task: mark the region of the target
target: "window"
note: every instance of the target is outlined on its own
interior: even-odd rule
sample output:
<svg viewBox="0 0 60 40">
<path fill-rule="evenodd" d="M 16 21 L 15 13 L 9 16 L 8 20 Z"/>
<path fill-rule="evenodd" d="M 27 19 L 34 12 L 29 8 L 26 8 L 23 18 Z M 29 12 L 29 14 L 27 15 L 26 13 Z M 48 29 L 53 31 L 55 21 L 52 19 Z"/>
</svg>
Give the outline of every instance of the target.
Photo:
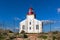
<svg viewBox="0 0 60 40">
<path fill-rule="evenodd" d="M 39 29 L 39 25 L 36 25 L 36 29 Z"/>
<path fill-rule="evenodd" d="M 31 21 L 30 24 L 31 26 Z"/>
<path fill-rule="evenodd" d="M 31 26 L 29 29 L 31 30 Z"/>
<path fill-rule="evenodd" d="M 25 25 L 24 26 L 23 24 L 22 29 L 25 29 Z"/>
</svg>

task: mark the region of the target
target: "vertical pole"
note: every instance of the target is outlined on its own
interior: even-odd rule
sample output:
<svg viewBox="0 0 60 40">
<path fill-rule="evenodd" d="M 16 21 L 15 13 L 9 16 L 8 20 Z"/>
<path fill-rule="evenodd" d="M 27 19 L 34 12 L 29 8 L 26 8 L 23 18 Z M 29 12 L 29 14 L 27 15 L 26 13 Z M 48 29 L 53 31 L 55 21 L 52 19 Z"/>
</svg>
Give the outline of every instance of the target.
<svg viewBox="0 0 60 40">
<path fill-rule="evenodd" d="M 43 29 L 43 21 L 42 24 L 42 34 L 44 30 Z"/>
<path fill-rule="evenodd" d="M 5 31 L 5 22 L 3 20 L 3 28 Z"/>
<path fill-rule="evenodd" d="M 13 22 L 14 26 L 14 33 L 15 31 L 15 18 Z"/>
<path fill-rule="evenodd" d="M 50 24 L 50 33 L 51 31 L 51 22 Z"/>
</svg>

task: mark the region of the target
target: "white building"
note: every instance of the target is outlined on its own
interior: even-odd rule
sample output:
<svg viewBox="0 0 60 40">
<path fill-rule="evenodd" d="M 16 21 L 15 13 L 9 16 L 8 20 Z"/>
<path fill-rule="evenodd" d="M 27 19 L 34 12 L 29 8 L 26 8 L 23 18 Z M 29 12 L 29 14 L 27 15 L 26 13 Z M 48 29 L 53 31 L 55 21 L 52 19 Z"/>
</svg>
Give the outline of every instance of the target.
<svg viewBox="0 0 60 40">
<path fill-rule="evenodd" d="M 27 33 L 41 33 L 42 31 L 42 21 L 40 21 L 36 19 L 35 20 L 36 16 L 34 13 L 32 8 L 30 8 L 25 20 L 24 19 L 21 23 L 20 21 L 20 26 L 19 33 L 23 30 Z"/>
</svg>

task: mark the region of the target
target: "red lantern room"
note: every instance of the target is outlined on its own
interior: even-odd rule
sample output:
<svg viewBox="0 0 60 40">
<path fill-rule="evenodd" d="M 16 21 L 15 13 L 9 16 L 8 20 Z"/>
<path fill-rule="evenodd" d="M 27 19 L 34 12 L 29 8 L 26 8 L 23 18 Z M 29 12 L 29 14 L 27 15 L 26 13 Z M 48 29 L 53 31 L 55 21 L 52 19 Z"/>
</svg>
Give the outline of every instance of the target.
<svg viewBox="0 0 60 40">
<path fill-rule="evenodd" d="M 33 13 L 33 8 L 29 8 L 29 10 L 28 15 L 32 15 L 34 12 Z"/>
</svg>

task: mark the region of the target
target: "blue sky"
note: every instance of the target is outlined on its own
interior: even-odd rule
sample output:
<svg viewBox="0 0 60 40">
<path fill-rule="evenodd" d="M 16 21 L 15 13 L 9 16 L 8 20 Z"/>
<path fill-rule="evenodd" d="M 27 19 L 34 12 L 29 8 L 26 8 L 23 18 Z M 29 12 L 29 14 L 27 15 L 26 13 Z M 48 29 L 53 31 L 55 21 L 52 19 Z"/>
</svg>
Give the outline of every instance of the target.
<svg viewBox="0 0 60 40">
<path fill-rule="evenodd" d="M 60 7 L 60 0 L 0 0 L 0 23 L 4 23 L 5 26 L 4 27 L 11 29 L 18 28 L 19 24 L 19 22 L 25 19 L 26 18 L 26 14 L 27 14 L 29 8 L 32 7 L 33 8 L 36 15 L 36 18 L 39 20 L 60 20 L 60 12 L 59 14 L 58 10 Z M 60 28 L 60 23 L 59 22 L 52 25 L 52 31 L 54 29 L 55 31 L 55 28 Z M 44 29 L 43 27 L 44 31 L 49 31 L 50 29 L 49 30 L 49 25 L 44 25 Z M 19 20 L 15 20 L 15 18 L 21 19 Z M 14 21 L 15 23 L 15 28 L 14 25 Z"/>
</svg>

